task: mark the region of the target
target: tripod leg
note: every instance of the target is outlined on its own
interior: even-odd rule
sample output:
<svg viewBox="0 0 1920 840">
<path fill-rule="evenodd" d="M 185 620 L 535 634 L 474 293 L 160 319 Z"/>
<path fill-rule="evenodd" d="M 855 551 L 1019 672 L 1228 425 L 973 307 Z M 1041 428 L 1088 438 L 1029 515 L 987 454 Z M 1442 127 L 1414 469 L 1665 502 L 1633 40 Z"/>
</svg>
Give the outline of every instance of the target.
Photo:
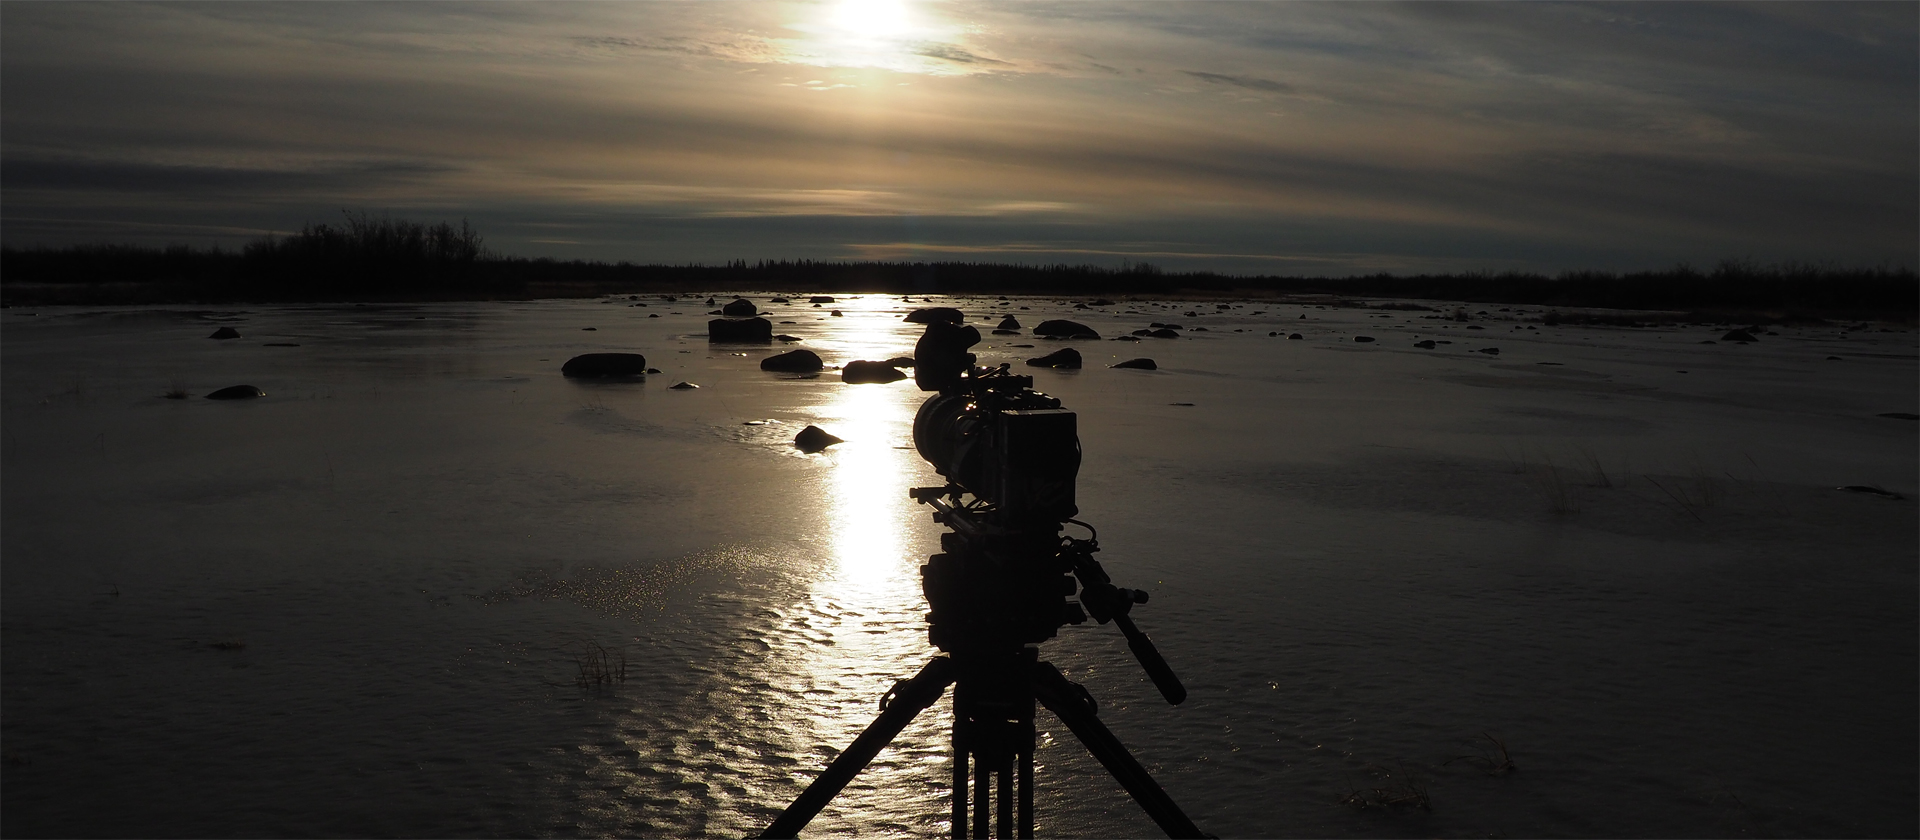
<svg viewBox="0 0 1920 840">
<path fill-rule="evenodd" d="M 1068 680 L 1051 663 L 1039 662 L 1031 670 L 1034 695 L 1047 708 L 1058 716 L 1170 838 L 1203 838 L 1208 836 L 1199 830 L 1107 727 L 1098 718 L 1085 699 L 1084 689 Z"/>
<path fill-rule="evenodd" d="M 917 675 L 895 686 L 892 700 L 861 735 L 824 770 L 760 836 L 767 838 L 793 838 L 886 746 L 895 738 L 918 713 L 934 703 L 956 678 L 955 666 L 947 657 L 935 657 Z"/>
<path fill-rule="evenodd" d="M 952 837 L 956 840 L 964 840 L 967 836 L 969 799 L 967 795 L 969 775 L 968 743 L 965 734 L 965 715 L 954 714 L 952 744 L 953 767 L 952 794 Z M 956 689 L 956 705 L 958 702 L 960 689 Z"/>
</svg>

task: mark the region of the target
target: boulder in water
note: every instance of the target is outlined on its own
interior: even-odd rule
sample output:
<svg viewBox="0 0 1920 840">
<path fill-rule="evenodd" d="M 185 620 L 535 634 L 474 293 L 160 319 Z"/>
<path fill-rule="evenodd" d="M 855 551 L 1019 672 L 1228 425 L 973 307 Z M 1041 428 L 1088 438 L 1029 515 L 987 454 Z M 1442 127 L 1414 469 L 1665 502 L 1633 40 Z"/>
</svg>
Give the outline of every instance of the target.
<svg viewBox="0 0 1920 840">
<path fill-rule="evenodd" d="M 1376 339 L 1370 336 L 1356 335 L 1353 339 L 1354 342 L 1359 343 L 1370 343 L 1375 341 Z"/>
<path fill-rule="evenodd" d="M 1287 336 L 1289 340 L 1303 340 L 1304 336 L 1299 333 L 1293 333 Z"/>
<path fill-rule="evenodd" d="M 644 375 L 648 369 L 644 355 L 629 353 L 590 353 L 572 357 L 562 367 L 562 376 L 580 378 L 630 377 Z"/>
<path fill-rule="evenodd" d="M 842 381 L 851 384 L 886 384 L 907 378 L 905 374 L 886 362 L 859 360 L 847 362 L 842 371 Z"/>
<path fill-rule="evenodd" d="M 912 310 L 904 318 L 905 322 L 924 324 L 937 322 L 941 323 L 962 324 L 965 319 L 963 313 L 958 309 L 947 307 L 930 307 Z"/>
<path fill-rule="evenodd" d="M 708 321 L 708 337 L 710 342 L 735 343 L 772 343 L 772 324 L 767 319 L 755 318 L 732 320 L 723 318 Z"/>
<path fill-rule="evenodd" d="M 1022 330 L 1022 325 L 1015 317 L 1008 315 L 999 323 L 996 329 L 1003 330 Z"/>
<path fill-rule="evenodd" d="M 1095 339 L 1099 338 L 1098 333 L 1091 328 L 1073 321 L 1056 319 L 1043 321 L 1031 331 L 1037 336 L 1087 337 Z"/>
<path fill-rule="evenodd" d="M 1137 358 L 1117 363 L 1111 366 L 1113 368 L 1124 369 L 1157 370 L 1157 364 L 1151 358 Z"/>
<path fill-rule="evenodd" d="M 686 381 L 682 381 L 668 387 L 673 390 L 691 390 L 701 388 L 697 385 Z"/>
<path fill-rule="evenodd" d="M 795 436 L 794 445 L 802 451 L 810 454 L 820 452 L 833 445 L 845 441 L 813 425 L 808 425 Z"/>
<path fill-rule="evenodd" d="M 237 330 L 228 326 L 219 327 L 209 338 L 218 340 L 237 339 L 241 337 Z"/>
<path fill-rule="evenodd" d="M 1721 337 L 1721 341 L 1749 342 L 1757 341 L 1757 339 L 1752 333 L 1747 330 L 1741 329 L 1736 329 L 1727 332 Z"/>
<path fill-rule="evenodd" d="M 266 396 L 265 392 L 255 386 L 247 385 L 237 385 L 217 390 L 207 395 L 206 399 L 221 400 L 229 400 L 252 399 Z"/>
<path fill-rule="evenodd" d="M 1415 343 L 1413 346 L 1423 349 L 1433 349 L 1437 346 L 1433 340 L 1423 340 Z"/>
<path fill-rule="evenodd" d="M 910 356 L 897 356 L 884 361 L 886 365 L 897 368 L 912 368 L 916 366 L 916 360 Z"/>
<path fill-rule="evenodd" d="M 819 295 L 810 297 L 809 302 L 813 304 L 823 304 L 836 302 L 832 296 Z"/>
<path fill-rule="evenodd" d="M 1177 339 L 1181 337 L 1179 332 L 1172 329 L 1164 328 L 1160 328 L 1148 332 L 1148 337 L 1171 339 Z"/>
<path fill-rule="evenodd" d="M 758 314 L 756 306 L 751 302 L 743 298 L 737 298 L 721 308 L 721 315 L 732 317 L 750 317 Z"/>
<path fill-rule="evenodd" d="M 1491 355 L 1498 355 L 1500 352 L 1499 348 L 1495 347 L 1480 348 L 1476 352 Z"/>
<path fill-rule="evenodd" d="M 1027 365 L 1037 367 L 1059 369 L 1080 369 L 1082 365 L 1082 358 L 1078 351 L 1072 348 L 1065 348 L 1044 356 L 1026 360 Z"/>
<path fill-rule="evenodd" d="M 799 349 L 761 359 L 760 368 L 765 371 L 808 373 L 821 371 L 824 366 L 822 359 L 813 351 L 805 349 Z"/>
</svg>

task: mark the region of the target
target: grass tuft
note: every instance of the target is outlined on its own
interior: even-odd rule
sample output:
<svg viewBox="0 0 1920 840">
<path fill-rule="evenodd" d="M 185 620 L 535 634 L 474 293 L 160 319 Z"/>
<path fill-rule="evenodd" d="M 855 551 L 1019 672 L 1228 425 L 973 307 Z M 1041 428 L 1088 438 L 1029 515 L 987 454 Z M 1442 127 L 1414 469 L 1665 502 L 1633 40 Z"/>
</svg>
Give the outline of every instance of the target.
<svg viewBox="0 0 1920 840">
<path fill-rule="evenodd" d="M 580 642 L 574 661 L 578 669 L 575 684 L 582 688 L 599 687 L 624 682 L 627 678 L 627 659 L 623 648 L 608 648 L 591 641 Z"/>
<path fill-rule="evenodd" d="M 1482 747 L 1479 755 L 1466 755 L 1458 756 L 1445 762 L 1442 766 L 1450 765 L 1456 762 L 1463 762 L 1480 767 L 1490 776 L 1504 776 L 1517 770 L 1503 741 L 1489 733 L 1483 732 L 1483 737 L 1491 743 L 1492 749 Z"/>
</svg>

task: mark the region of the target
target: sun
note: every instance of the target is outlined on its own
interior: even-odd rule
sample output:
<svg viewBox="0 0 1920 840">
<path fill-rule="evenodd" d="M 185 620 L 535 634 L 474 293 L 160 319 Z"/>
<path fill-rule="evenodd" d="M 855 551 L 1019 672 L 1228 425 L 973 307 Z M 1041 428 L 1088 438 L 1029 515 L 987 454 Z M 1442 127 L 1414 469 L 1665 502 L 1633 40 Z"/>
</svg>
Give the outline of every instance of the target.
<svg viewBox="0 0 1920 840">
<path fill-rule="evenodd" d="M 840 0 L 834 8 L 830 19 L 835 27 L 858 37 L 880 40 L 898 39 L 913 30 L 910 12 L 906 0 Z"/>
</svg>

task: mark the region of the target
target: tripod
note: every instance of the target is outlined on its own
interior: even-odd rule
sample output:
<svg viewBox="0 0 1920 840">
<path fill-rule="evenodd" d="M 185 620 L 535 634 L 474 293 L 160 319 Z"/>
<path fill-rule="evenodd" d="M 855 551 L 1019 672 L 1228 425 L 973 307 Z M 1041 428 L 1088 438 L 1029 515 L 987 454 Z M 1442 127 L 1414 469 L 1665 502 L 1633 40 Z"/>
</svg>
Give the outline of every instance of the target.
<svg viewBox="0 0 1920 840">
<path fill-rule="evenodd" d="M 1035 643 L 1053 637 L 1064 623 L 1081 623 L 1090 614 L 1101 623 L 1114 622 L 1169 703 L 1179 704 L 1186 695 L 1176 676 L 1127 614 L 1133 604 L 1146 602 L 1146 593 L 1114 587 L 1091 554 L 1098 550 L 1097 539 L 1080 540 L 1059 536 L 1060 524 L 1009 528 L 992 523 L 991 511 L 979 505 L 959 506 L 961 490 L 951 486 L 911 490 L 913 499 L 936 508 L 935 519 L 954 528 L 941 539 L 945 550 L 920 569 L 928 602 L 931 641 L 950 655 L 934 657 L 915 677 L 899 681 L 880 701 L 880 715 L 769 825 L 762 837 L 791 838 L 799 832 L 917 716 L 954 685 L 952 747 L 952 837 L 973 838 L 1034 836 L 1033 777 L 1036 702 L 1056 714 L 1170 838 L 1205 837 L 1097 716 L 1097 703 L 1085 688 L 1068 680 L 1054 665 L 1039 660 Z M 1063 600 L 1075 591 L 1074 578 L 1080 581 L 1080 604 Z"/>
</svg>

